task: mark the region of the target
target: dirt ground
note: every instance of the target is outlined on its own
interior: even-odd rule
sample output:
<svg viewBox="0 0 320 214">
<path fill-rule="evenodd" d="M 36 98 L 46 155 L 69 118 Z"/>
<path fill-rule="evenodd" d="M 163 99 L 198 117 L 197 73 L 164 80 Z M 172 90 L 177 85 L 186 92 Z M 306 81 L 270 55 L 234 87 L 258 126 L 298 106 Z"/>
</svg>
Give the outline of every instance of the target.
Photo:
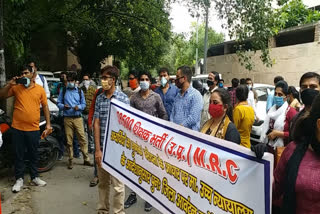
<svg viewBox="0 0 320 214">
<path fill-rule="evenodd" d="M 13 170 L 0 170 L 0 191 L 4 198 L 2 202 L 2 214 L 67 214 L 71 213 L 84 214 L 92 214 L 96 213 L 96 208 L 98 197 L 97 187 L 89 187 L 89 182 L 92 178 L 93 174 L 93 167 L 82 166 L 83 160 L 79 159 L 75 159 L 75 165 L 72 170 L 68 170 L 66 166 L 66 156 L 63 161 L 59 161 L 55 167 L 51 171 L 40 174 L 41 178 L 47 182 L 47 187 L 38 187 L 28 184 L 29 176 L 25 175 L 24 189 L 20 192 L 16 194 L 11 192 L 11 188 L 14 182 L 13 174 Z M 127 214 L 138 214 L 142 213 L 159 214 L 160 212 L 153 208 L 151 212 L 144 212 L 144 201 L 140 198 L 138 198 L 138 202 L 131 207 L 125 210 Z M 126 199 L 131 190 L 127 189 L 126 188 Z"/>
</svg>

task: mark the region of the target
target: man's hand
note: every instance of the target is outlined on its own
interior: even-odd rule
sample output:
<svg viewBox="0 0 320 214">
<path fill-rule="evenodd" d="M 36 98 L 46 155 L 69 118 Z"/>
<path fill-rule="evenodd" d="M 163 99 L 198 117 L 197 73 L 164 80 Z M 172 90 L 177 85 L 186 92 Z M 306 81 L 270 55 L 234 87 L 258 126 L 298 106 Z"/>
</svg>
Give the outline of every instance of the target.
<svg viewBox="0 0 320 214">
<path fill-rule="evenodd" d="M 68 110 L 68 109 L 72 108 L 67 104 L 66 105 L 65 103 L 64 108 Z"/>
<path fill-rule="evenodd" d="M 78 106 L 75 106 L 74 109 L 76 111 L 80 110 L 79 109 Z"/>
<path fill-rule="evenodd" d="M 102 154 L 101 150 L 96 150 L 95 153 L 95 159 L 96 163 L 98 166 L 99 167 L 103 166 L 102 165 Z"/>
<path fill-rule="evenodd" d="M 43 132 L 41 136 L 41 139 L 44 139 L 45 138 L 52 133 L 53 129 L 50 124 L 48 125 L 47 123 L 46 128 Z"/>
<path fill-rule="evenodd" d="M 20 78 L 21 77 L 17 77 L 17 76 L 13 78 L 9 81 L 10 88 L 11 87 L 17 84 L 16 81 L 16 80 Z"/>
</svg>

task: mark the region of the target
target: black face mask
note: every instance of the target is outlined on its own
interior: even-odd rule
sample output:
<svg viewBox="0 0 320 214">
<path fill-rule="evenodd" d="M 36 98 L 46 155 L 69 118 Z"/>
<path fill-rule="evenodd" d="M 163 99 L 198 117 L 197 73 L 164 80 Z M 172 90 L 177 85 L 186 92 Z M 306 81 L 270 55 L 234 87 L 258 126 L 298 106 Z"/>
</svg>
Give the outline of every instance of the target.
<svg viewBox="0 0 320 214">
<path fill-rule="evenodd" d="M 319 91 L 312 89 L 306 89 L 301 92 L 301 99 L 304 105 L 309 106 L 311 106 L 314 99 L 319 93 Z"/>
<path fill-rule="evenodd" d="M 210 80 L 207 80 L 207 84 L 209 87 L 214 85 L 214 82 Z"/>
<path fill-rule="evenodd" d="M 60 82 L 64 83 L 62 82 L 64 82 L 64 78 L 60 78 Z"/>
</svg>

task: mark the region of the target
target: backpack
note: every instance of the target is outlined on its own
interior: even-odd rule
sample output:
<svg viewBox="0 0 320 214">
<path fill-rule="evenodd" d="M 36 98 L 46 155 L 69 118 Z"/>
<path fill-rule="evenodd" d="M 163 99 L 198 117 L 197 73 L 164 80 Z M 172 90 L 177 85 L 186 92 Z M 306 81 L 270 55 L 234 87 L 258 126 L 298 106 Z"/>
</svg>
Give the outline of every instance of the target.
<svg viewBox="0 0 320 214">
<path fill-rule="evenodd" d="M 62 102 L 64 104 L 66 89 L 66 87 L 62 87 L 63 92 L 62 90 L 63 95 Z M 78 89 L 77 87 L 80 99 L 80 104 L 82 100 L 81 91 L 82 91 L 79 87 Z"/>
</svg>

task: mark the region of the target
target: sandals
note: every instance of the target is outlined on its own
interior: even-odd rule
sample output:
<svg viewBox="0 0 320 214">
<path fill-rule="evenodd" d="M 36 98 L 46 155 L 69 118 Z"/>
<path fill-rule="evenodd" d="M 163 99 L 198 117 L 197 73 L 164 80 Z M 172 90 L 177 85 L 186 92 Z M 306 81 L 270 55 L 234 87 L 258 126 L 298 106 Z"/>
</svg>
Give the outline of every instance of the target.
<svg viewBox="0 0 320 214">
<path fill-rule="evenodd" d="M 95 177 L 90 181 L 90 185 L 88 186 L 92 187 L 96 186 L 99 182 L 99 181 L 98 177 Z"/>
</svg>

